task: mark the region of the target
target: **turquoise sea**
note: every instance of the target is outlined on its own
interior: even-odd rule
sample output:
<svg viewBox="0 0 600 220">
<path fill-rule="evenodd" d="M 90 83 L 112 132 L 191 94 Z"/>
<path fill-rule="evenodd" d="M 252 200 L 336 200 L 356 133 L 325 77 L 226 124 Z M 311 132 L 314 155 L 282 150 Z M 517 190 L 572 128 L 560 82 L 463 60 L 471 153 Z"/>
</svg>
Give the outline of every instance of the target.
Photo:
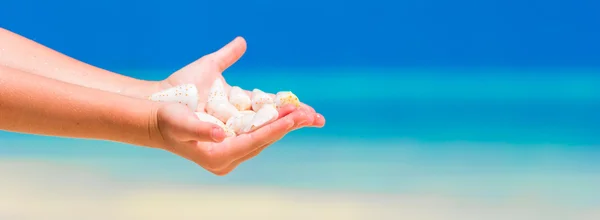
<svg viewBox="0 0 600 220">
<path fill-rule="evenodd" d="M 449 74 L 410 70 L 374 70 L 370 72 L 332 71 L 322 75 L 315 71 L 266 71 L 225 73 L 229 83 L 239 85 L 246 89 L 261 88 L 268 91 L 290 90 L 327 117 L 327 125 L 321 129 L 306 129 L 295 131 L 225 177 L 213 176 L 192 163 L 166 152 L 109 142 L 56 138 L 6 133 L 0 133 L 0 155 L 6 159 L 51 161 L 103 170 L 118 180 L 131 181 L 265 187 L 402 194 L 424 193 L 481 198 L 510 198 L 516 196 L 534 196 L 567 204 L 600 205 L 600 100 L 600 75 L 592 72 L 547 73 L 522 73 L 491 71 L 469 72 Z M 128 71 L 128 76 L 161 76 L 169 73 L 158 71 Z"/>
</svg>

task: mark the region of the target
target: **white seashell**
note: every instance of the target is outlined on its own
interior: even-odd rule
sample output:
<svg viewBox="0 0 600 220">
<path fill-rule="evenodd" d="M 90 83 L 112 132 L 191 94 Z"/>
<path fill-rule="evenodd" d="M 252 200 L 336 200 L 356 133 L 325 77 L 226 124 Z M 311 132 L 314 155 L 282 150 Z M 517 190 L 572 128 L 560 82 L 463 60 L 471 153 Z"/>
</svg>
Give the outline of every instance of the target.
<svg viewBox="0 0 600 220">
<path fill-rule="evenodd" d="M 227 100 L 227 94 L 224 89 L 224 85 L 221 79 L 217 78 L 213 83 L 210 89 L 209 94 L 208 101 L 215 100 Z"/>
<path fill-rule="evenodd" d="M 225 124 L 221 121 L 215 117 L 204 112 L 195 112 L 195 113 L 200 120 L 206 122 L 208 122 L 219 125 L 220 126 L 224 126 Z"/>
<path fill-rule="evenodd" d="M 250 114 L 251 115 L 255 115 L 256 113 L 256 112 L 249 110 L 243 110 L 245 111 L 240 111 L 240 114 L 245 115 Z"/>
<path fill-rule="evenodd" d="M 268 105 L 273 105 L 274 108 L 275 106 L 275 105 L 272 98 L 269 95 L 258 89 L 254 89 L 252 93 L 252 110 L 256 112 L 258 112 L 263 106 Z"/>
<path fill-rule="evenodd" d="M 243 111 L 239 113 L 241 114 L 240 115 L 234 116 L 229 119 L 226 124 L 226 126 L 232 130 L 237 134 L 239 134 L 243 133 L 243 128 L 249 126 L 253 119 L 256 114 L 255 112 L 251 111 Z"/>
<path fill-rule="evenodd" d="M 277 110 L 274 105 L 264 105 L 254 116 L 251 122 L 247 126 L 246 125 L 242 131 L 244 133 L 251 132 L 263 126 L 276 120 L 279 116 L 279 114 Z"/>
<path fill-rule="evenodd" d="M 300 102 L 297 96 L 291 92 L 289 91 L 281 91 L 276 94 L 275 103 L 278 109 L 279 108 L 288 104 L 292 104 L 296 106 L 296 107 L 300 107 Z"/>
<path fill-rule="evenodd" d="M 241 88 L 237 86 L 233 86 L 230 91 L 229 94 L 229 102 L 236 107 L 239 111 L 250 110 L 252 106 L 252 102 L 249 96 Z"/>
<path fill-rule="evenodd" d="M 235 132 L 228 127 L 221 121 L 215 117 L 206 113 L 202 112 L 195 112 L 195 113 L 200 120 L 206 122 L 215 124 L 221 127 L 225 132 L 227 136 L 228 137 L 232 137 L 236 136 Z"/>
<path fill-rule="evenodd" d="M 226 100 L 217 99 L 213 99 L 208 102 L 206 108 L 206 112 L 211 115 L 215 117 L 225 123 L 230 118 L 233 116 L 239 115 L 240 113 L 233 105 Z"/>
<path fill-rule="evenodd" d="M 183 84 L 178 86 L 174 87 L 155 93 L 148 97 L 149 100 L 160 102 L 169 102 L 180 103 L 185 105 L 189 107 L 192 111 L 196 111 L 198 104 L 198 90 L 194 84 Z"/>
</svg>

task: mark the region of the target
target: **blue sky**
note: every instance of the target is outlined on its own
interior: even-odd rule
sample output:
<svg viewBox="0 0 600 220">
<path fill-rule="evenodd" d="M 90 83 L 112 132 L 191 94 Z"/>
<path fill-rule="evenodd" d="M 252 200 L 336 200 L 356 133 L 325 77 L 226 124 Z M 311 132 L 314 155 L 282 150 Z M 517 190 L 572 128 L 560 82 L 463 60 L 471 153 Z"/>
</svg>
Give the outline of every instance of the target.
<svg viewBox="0 0 600 220">
<path fill-rule="evenodd" d="M 527 68 L 532 67 L 550 68 L 561 67 L 600 67 L 600 16 L 597 12 L 600 5 L 599 1 L 539 0 L 522 1 L 518 0 L 414 0 L 392 1 L 373 0 L 369 1 L 315 0 L 293 1 L 260 0 L 252 1 L 204 1 L 180 0 L 160 1 L 122 0 L 86 1 L 72 0 L 54 1 L 4 0 L 0 9 L 0 25 L 82 60 L 107 68 L 152 68 L 167 69 L 178 68 L 199 57 L 216 49 L 238 35 L 245 36 L 249 44 L 249 51 L 237 66 L 244 67 L 275 67 L 294 68 L 317 67 L 426 67 L 440 68 L 457 67 Z"/>
</svg>

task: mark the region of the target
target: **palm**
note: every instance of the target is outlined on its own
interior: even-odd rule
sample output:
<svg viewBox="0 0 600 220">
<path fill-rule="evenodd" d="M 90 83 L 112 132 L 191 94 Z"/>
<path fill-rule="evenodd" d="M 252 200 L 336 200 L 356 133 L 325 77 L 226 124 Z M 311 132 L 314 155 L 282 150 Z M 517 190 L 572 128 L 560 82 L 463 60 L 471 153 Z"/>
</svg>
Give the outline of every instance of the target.
<svg viewBox="0 0 600 220">
<path fill-rule="evenodd" d="M 218 76 L 213 73 L 201 74 L 187 74 L 187 72 L 193 72 L 188 69 L 182 69 L 171 76 L 168 80 L 163 83 L 162 90 L 171 87 L 183 84 L 195 84 L 198 90 L 198 107 L 197 111 L 203 111 L 205 107 L 208 100 L 209 92 L 212 82 L 218 77 L 219 77 L 224 81 L 222 76 Z"/>
<path fill-rule="evenodd" d="M 297 110 L 290 105 L 280 109 L 280 119 L 250 134 L 243 134 L 233 138 L 229 138 L 220 143 L 208 142 L 194 142 L 192 147 L 186 147 L 171 149 L 172 152 L 196 162 L 210 171 L 216 174 L 226 174 L 242 162 L 256 155 L 269 145 L 283 137 L 287 133 L 294 129 L 306 126 L 322 127 L 326 121 L 321 115 L 316 113 L 311 107 L 303 104 L 303 107 Z M 198 90 L 199 96 L 199 102 L 197 111 L 201 111 L 205 108 L 210 88 L 215 79 L 220 78 L 226 83 L 226 89 L 231 89 L 222 75 L 222 72 L 241 58 L 246 49 L 246 41 L 242 38 L 237 38 L 219 50 L 203 57 L 196 61 L 175 72 L 161 83 L 162 90 L 164 89 L 182 84 L 195 84 Z"/>
<path fill-rule="evenodd" d="M 215 62 L 210 60 L 210 54 L 192 63 L 177 71 L 165 80 L 163 82 L 161 86 L 163 90 L 164 89 L 175 86 L 183 84 L 195 84 L 198 90 L 198 111 L 203 110 L 207 101 L 209 92 L 212 82 L 217 78 L 221 78 L 225 82 L 226 82 L 220 73 L 223 71 Z"/>
</svg>

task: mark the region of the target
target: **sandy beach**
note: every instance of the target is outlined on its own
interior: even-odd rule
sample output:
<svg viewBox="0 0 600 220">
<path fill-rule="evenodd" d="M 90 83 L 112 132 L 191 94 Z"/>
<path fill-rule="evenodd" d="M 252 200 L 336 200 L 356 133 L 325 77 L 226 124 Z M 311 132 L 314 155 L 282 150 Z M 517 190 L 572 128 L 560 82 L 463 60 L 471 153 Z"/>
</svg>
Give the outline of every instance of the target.
<svg viewBox="0 0 600 220">
<path fill-rule="evenodd" d="M 417 194 L 374 194 L 347 192 L 331 192 L 303 189 L 270 188 L 255 186 L 247 186 L 241 187 L 229 186 L 153 183 L 138 181 L 126 181 L 111 176 L 101 169 L 64 163 L 57 163 L 19 159 L 3 159 L 0 163 L 0 175 L 2 179 L 0 186 L 0 219 L 195 219 L 418 219 L 422 220 L 453 219 L 521 219 L 526 220 L 545 219 L 600 219 L 600 213 L 596 207 L 565 207 L 554 201 L 544 201 L 533 198 L 518 198 L 507 200 L 484 200 L 465 197 L 454 197 Z"/>
</svg>

